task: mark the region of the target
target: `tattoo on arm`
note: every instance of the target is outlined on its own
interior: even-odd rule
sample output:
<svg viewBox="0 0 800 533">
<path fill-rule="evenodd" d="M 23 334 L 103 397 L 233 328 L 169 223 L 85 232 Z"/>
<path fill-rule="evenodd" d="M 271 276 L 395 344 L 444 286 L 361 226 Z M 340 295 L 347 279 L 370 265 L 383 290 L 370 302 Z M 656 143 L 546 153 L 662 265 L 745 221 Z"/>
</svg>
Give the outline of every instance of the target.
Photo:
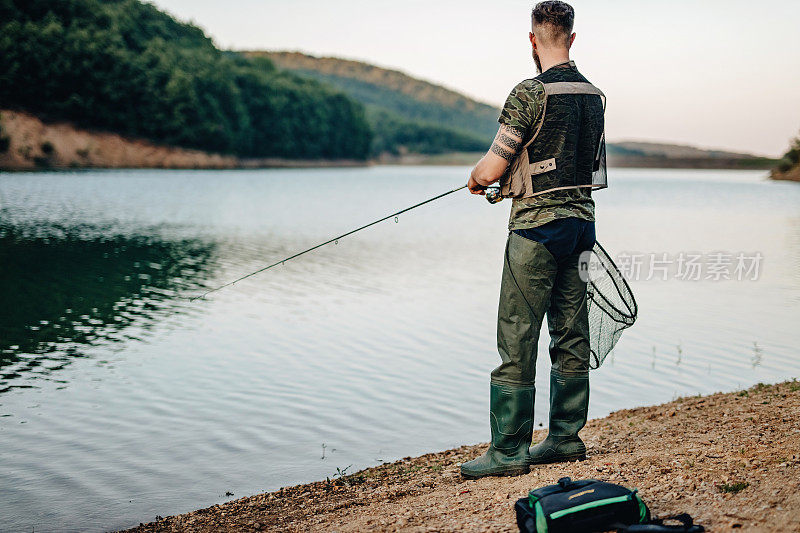
<svg viewBox="0 0 800 533">
<path fill-rule="evenodd" d="M 491 151 L 497 155 L 510 162 L 512 162 L 516 156 L 516 153 L 508 150 L 501 146 L 496 142 L 494 142 L 491 147 Z"/>
<path fill-rule="evenodd" d="M 505 125 L 501 125 L 491 147 L 491 152 L 512 163 L 516 156 L 522 149 L 522 142 L 524 134 L 520 129 Z"/>
<path fill-rule="evenodd" d="M 503 125 L 502 128 L 503 129 L 507 132 L 514 136 L 519 138 L 521 140 L 523 139 L 525 135 L 525 131 L 519 128 L 511 126 Z"/>
<path fill-rule="evenodd" d="M 506 146 L 512 149 L 516 153 L 518 153 L 521 147 L 521 143 L 509 136 L 502 132 L 501 132 L 499 136 L 499 141 Z"/>
</svg>

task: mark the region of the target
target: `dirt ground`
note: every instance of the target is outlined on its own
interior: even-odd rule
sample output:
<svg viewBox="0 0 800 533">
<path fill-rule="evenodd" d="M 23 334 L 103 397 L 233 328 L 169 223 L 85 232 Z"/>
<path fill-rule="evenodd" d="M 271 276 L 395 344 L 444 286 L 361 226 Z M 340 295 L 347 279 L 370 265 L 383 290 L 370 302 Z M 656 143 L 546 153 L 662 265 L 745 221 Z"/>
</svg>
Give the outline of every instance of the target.
<svg viewBox="0 0 800 533">
<path fill-rule="evenodd" d="M 114 133 L 81 129 L 66 121 L 44 123 L 35 116 L 24 112 L 0 109 L 0 139 L 8 138 L 8 150 L 0 152 L 0 170 L 32 170 L 98 168 L 159 168 L 182 169 L 228 169 L 232 168 L 364 166 L 366 162 L 347 160 L 290 160 L 278 158 L 241 158 L 170 146 L 159 145 L 145 140 L 125 137 Z"/>
<path fill-rule="evenodd" d="M 140 167 L 161 168 L 233 168 L 236 164 L 235 158 L 191 150 L 156 145 L 142 140 L 128 139 L 116 134 L 104 132 L 93 132 L 77 128 L 66 122 L 44 123 L 36 117 L 27 113 L 3 109 L 0 113 L 3 134 L 10 139 L 9 149 L 0 156 L 0 168 L 11 170 L 30 170 L 45 168 L 136 168 Z"/>
<path fill-rule="evenodd" d="M 581 434 L 588 446 L 587 461 L 533 467 L 529 475 L 511 478 L 487 478 L 469 481 L 461 479 L 458 465 L 483 453 L 487 445 L 468 446 L 386 464 L 336 479 L 292 487 L 240 499 L 182 515 L 164 518 L 131 530 L 141 532 L 176 531 L 517 531 L 513 507 L 515 500 L 526 495 L 530 489 L 556 482 L 561 477 L 602 479 L 637 489 L 655 516 L 688 512 L 709 531 L 800 531 L 800 382 L 793 381 L 775 385 L 759 385 L 745 391 L 684 398 L 659 406 L 623 410 L 590 422 Z M 542 430 L 533 435 L 535 441 L 545 437 Z"/>
</svg>

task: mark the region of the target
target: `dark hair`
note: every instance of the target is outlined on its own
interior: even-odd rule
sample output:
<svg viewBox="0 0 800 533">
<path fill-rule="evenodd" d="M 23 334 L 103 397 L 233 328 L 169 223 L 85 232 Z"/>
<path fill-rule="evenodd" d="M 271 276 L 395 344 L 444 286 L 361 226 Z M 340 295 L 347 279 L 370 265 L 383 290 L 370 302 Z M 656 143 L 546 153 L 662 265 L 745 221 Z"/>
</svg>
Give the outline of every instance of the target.
<svg viewBox="0 0 800 533">
<path fill-rule="evenodd" d="M 559 38 L 563 38 L 568 42 L 573 29 L 574 21 L 574 9 L 567 3 L 557 0 L 546 0 L 536 4 L 532 11 L 531 18 L 534 26 L 541 25 L 548 25 L 546 40 L 554 42 Z"/>
</svg>

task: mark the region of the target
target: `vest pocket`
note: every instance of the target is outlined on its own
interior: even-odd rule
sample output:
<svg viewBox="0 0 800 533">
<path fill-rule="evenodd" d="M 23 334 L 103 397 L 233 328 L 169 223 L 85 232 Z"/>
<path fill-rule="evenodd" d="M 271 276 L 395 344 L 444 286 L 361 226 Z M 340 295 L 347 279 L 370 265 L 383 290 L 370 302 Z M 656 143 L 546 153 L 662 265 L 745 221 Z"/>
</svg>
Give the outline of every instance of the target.
<svg viewBox="0 0 800 533">
<path fill-rule="evenodd" d="M 511 198 L 521 198 L 525 196 L 527 191 L 531 191 L 530 184 L 530 167 L 527 150 L 525 148 L 517 157 L 508 169 L 506 174 L 500 181 L 502 197 Z"/>
</svg>

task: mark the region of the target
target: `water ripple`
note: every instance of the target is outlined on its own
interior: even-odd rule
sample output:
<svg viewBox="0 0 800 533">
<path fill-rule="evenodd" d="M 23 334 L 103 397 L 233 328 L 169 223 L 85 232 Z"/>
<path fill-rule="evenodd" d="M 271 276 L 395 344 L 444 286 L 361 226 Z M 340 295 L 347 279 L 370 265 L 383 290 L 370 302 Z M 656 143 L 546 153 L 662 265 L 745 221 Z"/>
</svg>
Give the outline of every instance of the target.
<svg viewBox="0 0 800 533">
<path fill-rule="evenodd" d="M 341 169 L 207 172 L 123 171 L 0 175 L 0 295 L 7 304 L 0 319 L 0 428 L 4 444 L 0 461 L 0 508 L 0 530 L 110 530 L 223 501 L 227 490 L 242 495 L 329 476 L 351 464 L 350 471 L 386 460 L 487 439 L 488 372 L 497 364 L 495 325 L 508 203 L 490 206 L 465 194 L 453 196 L 314 252 L 192 303 L 188 298 L 462 182 L 467 168 L 380 167 L 359 170 Z M 598 194 L 598 233 L 609 251 L 670 252 L 701 250 L 762 251 L 766 261 L 758 282 L 633 282 L 642 316 L 592 378 L 591 417 L 624 407 L 664 402 L 678 395 L 714 392 L 800 375 L 796 321 L 800 307 L 800 189 L 793 184 L 764 183 L 760 173 L 630 170 L 615 170 L 613 188 Z M 539 360 L 535 423 L 546 422 L 549 364 L 546 355 Z M 546 333 L 538 348 L 547 354 Z"/>
</svg>

